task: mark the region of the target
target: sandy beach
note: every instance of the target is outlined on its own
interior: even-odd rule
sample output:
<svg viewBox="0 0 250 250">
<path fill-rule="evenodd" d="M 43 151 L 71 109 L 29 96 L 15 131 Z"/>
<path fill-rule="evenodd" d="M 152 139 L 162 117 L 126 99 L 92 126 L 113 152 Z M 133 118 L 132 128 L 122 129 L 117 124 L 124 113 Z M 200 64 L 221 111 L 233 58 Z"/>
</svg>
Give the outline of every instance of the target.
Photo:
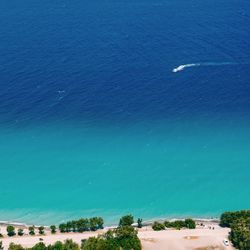
<svg viewBox="0 0 250 250">
<path fill-rule="evenodd" d="M 138 235 L 142 243 L 143 250 L 221 250 L 226 249 L 231 250 L 235 249 L 231 246 L 224 246 L 223 239 L 227 238 L 230 229 L 226 228 L 222 228 L 215 224 L 208 223 L 201 227 L 197 227 L 196 229 L 170 230 L 172 229 L 161 231 L 154 231 L 148 226 L 143 228 L 139 230 Z M 25 247 L 31 247 L 42 240 L 46 244 L 52 244 L 58 241 L 63 241 L 67 239 L 71 239 L 79 244 L 80 244 L 82 239 L 86 239 L 92 236 L 96 236 L 108 230 L 107 228 L 96 232 L 76 233 L 63 233 L 65 234 L 58 233 L 54 235 L 50 234 L 49 230 L 46 230 L 46 235 L 42 236 L 38 235 L 34 236 L 29 236 L 27 228 L 24 228 L 25 235 L 21 237 L 19 236 L 10 237 L 6 236 L 6 226 L 1 226 L 1 233 L 5 235 L 1 240 L 3 243 L 4 249 L 7 250 L 10 243 L 13 242 L 17 244 L 20 244 Z"/>
</svg>

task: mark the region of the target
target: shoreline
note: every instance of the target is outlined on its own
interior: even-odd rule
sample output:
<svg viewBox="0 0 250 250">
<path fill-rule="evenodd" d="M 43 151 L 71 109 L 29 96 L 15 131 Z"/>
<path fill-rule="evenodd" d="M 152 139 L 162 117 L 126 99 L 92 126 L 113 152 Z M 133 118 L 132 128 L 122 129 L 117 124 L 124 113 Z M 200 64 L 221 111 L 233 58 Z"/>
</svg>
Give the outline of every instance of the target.
<svg viewBox="0 0 250 250">
<path fill-rule="evenodd" d="M 173 221 L 180 220 L 184 220 L 185 218 L 189 218 L 193 219 L 196 223 L 212 223 L 219 224 L 220 219 L 219 218 L 219 217 L 210 218 L 204 217 L 191 217 L 186 216 L 188 217 L 178 217 L 168 218 L 170 217 L 163 218 L 159 218 L 151 219 L 143 221 L 143 226 L 148 226 L 152 225 L 155 221 L 162 222 L 166 221 L 166 220 L 171 222 Z M 38 226 L 43 226 L 47 229 L 49 229 L 50 225 L 46 225 L 42 224 L 36 225 L 23 222 L 11 221 L 0 220 L 0 226 L 6 226 L 11 225 L 15 227 L 26 228 L 30 227 L 28 226 L 33 226 L 36 228 L 40 227 Z M 113 225 L 105 226 L 104 225 L 104 229 L 110 229 L 115 228 L 119 225 L 117 224 L 111 224 Z M 138 223 L 134 223 L 133 226 L 136 226 L 137 224 Z M 54 225 L 59 225 L 60 223 L 56 224 Z"/>
</svg>

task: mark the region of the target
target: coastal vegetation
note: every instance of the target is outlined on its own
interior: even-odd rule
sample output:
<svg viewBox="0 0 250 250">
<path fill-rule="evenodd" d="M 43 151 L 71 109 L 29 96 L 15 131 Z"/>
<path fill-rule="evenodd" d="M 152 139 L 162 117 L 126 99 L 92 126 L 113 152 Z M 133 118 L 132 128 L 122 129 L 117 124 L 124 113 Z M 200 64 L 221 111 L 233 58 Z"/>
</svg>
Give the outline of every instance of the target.
<svg viewBox="0 0 250 250">
<path fill-rule="evenodd" d="M 35 227 L 34 226 L 30 226 L 28 229 L 29 231 L 30 236 L 31 235 L 35 235 Z"/>
<path fill-rule="evenodd" d="M 56 232 L 57 227 L 55 225 L 51 225 L 50 228 L 52 234 L 55 234 Z"/>
<path fill-rule="evenodd" d="M 154 231 L 158 231 L 165 230 L 165 225 L 162 223 L 155 221 L 152 226 L 152 228 Z"/>
<path fill-rule="evenodd" d="M 137 221 L 138 227 L 138 228 L 142 228 L 143 226 L 141 217 L 140 219 L 139 217 Z"/>
<path fill-rule="evenodd" d="M 229 238 L 235 247 L 240 250 L 249 250 L 250 248 L 250 210 L 241 210 L 243 211 L 230 212 L 226 212 L 221 215 L 220 221 L 220 225 L 223 227 L 230 227 L 231 231 L 229 235 Z"/>
<path fill-rule="evenodd" d="M 63 223 L 59 225 L 59 229 L 61 233 L 72 232 L 78 232 L 91 231 L 95 231 L 99 229 L 103 229 L 104 220 L 100 217 L 94 217 L 89 219 L 85 218 L 82 218 L 78 220 L 74 220 Z"/>
<path fill-rule="evenodd" d="M 164 221 L 164 223 L 157 222 L 157 221 L 153 223 L 152 228 L 152 229 L 156 231 L 165 230 L 167 228 L 172 228 L 179 229 L 183 228 L 194 229 L 196 228 L 196 224 L 194 220 L 189 218 L 188 219 L 182 220 L 176 220 L 171 222 L 169 221 Z"/>
<path fill-rule="evenodd" d="M 109 230 L 105 233 L 97 236 L 98 237 L 91 237 L 86 240 L 82 240 L 81 246 L 71 240 L 67 240 L 64 242 L 59 241 L 52 245 L 47 246 L 42 242 L 39 243 L 30 248 L 25 248 L 18 244 L 11 243 L 8 250 L 141 250 L 141 243 L 137 235 L 137 231 L 132 225 L 134 220 L 132 215 L 127 215 L 122 217 L 119 222 L 119 226 L 115 229 Z M 76 230 L 74 231 L 79 232 L 83 230 L 92 230 L 94 231 L 100 228 L 103 228 L 103 219 L 99 217 L 95 217 L 88 219 L 81 219 L 77 221 L 72 222 L 72 221 L 59 225 L 59 228 L 65 230 L 64 232 Z M 40 235 L 44 231 L 44 227 L 40 227 L 38 228 Z M 51 231 L 55 232 L 56 228 L 55 226 L 50 226 Z M 30 228 L 30 232 L 34 232 L 34 227 Z M 142 221 L 140 219 L 140 224 Z"/>
<path fill-rule="evenodd" d="M 97 237 L 91 237 L 85 241 L 82 242 L 82 244 L 81 249 L 86 250 L 121 250 L 119 249 L 126 250 L 141 250 L 141 243 L 137 235 L 137 231 L 134 227 L 130 226 L 121 226 L 116 229 L 112 230 L 110 230 L 106 233 Z"/>
<path fill-rule="evenodd" d="M 10 225 L 8 225 L 6 231 L 7 229 L 7 235 L 11 237 L 15 235 L 16 235 L 14 226 Z"/>
<path fill-rule="evenodd" d="M 59 241 L 52 245 L 49 245 L 47 246 L 42 242 L 37 243 L 37 244 L 30 248 L 25 248 L 19 244 L 10 243 L 8 250 L 80 250 L 80 248 L 78 244 L 74 242 L 70 239 L 68 239 L 63 243 Z"/>
<path fill-rule="evenodd" d="M 119 226 L 121 227 L 122 226 L 130 226 L 134 223 L 134 219 L 132 215 L 126 215 L 122 217 L 121 218 L 119 222 Z"/>
<path fill-rule="evenodd" d="M 40 235 L 44 235 L 45 234 L 44 230 L 46 229 L 42 226 L 41 226 L 38 228 L 39 232 Z"/>
<path fill-rule="evenodd" d="M 18 234 L 19 236 L 23 236 L 24 234 L 24 233 L 23 229 L 19 228 L 21 229 L 18 229 Z"/>
</svg>

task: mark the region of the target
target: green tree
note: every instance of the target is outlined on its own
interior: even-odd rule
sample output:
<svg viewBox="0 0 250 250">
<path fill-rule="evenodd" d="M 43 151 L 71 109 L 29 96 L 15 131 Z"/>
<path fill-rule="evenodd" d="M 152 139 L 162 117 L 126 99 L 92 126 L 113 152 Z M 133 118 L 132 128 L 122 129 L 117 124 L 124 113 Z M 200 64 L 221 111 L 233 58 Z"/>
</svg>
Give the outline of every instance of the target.
<svg viewBox="0 0 250 250">
<path fill-rule="evenodd" d="M 30 236 L 31 235 L 35 235 L 35 227 L 34 226 L 30 226 L 28 229 L 29 231 Z"/>
<path fill-rule="evenodd" d="M 66 224 L 65 223 L 61 223 L 59 226 L 59 229 L 61 233 L 65 233 L 66 231 Z"/>
<path fill-rule="evenodd" d="M 57 243 L 56 241 L 54 245 L 50 245 L 48 246 L 48 250 L 64 250 L 64 245 L 61 241 L 57 241 Z"/>
<path fill-rule="evenodd" d="M 18 244 L 10 243 L 8 250 L 26 250 L 19 244 Z"/>
<path fill-rule="evenodd" d="M 83 219 L 79 219 L 77 222 L 77 231 L 80 232 L 89 231 L 89 226 L 90 228 L 89 221 L 89 220 L 85 218 L 81 218 Z"/>
<path fill-rule="evenodd" d="M 46 245 L 42 242 L 40 242 L 38 243 L 32 247 L 32 250 L 47 250 L 47 249 Z"/>
<path fill-rule="evenodd" d="M 240 219 L 246 219 L 250 217 L 250 210 L 240 210 L 242 211 L 229 212 L 225 212 L 221 215 L 220 220 L 220 226 L 225 227 L 231 227 L 231 223 L 232 224 L 236 221 Z"/>
<path fill-rule="evenodd" d="M 24 233 L 23 229 L 19 228 L 21 229 L 18 229 L 18 234 L 19 236 L 23 236 L 24 234 Z"/>
<path fill-rule="evenodd" d="M 143 227 L 142 223 L 142 219 L 140 218 L 139 217 L 137 221 L 138 227 L 138 228 L 142 228 Z"/>
<path fill-rule="evenodd" d="M 71 239 L 67 239 L 64 243 L 64 250 L 79 250 L 80 249 L 78 244 L 72 241 Z"/>
<path fill-rule="evenodd" d="M 141 250 L 141 243 L 137 235 L 137 231 L 131 226 L 124 226 L 120 227 L 116 228 L 118 229 L 110 230 L 104 234 L 97 237 L 90 237 L 89 239 L 82 241 L 81 249 L 84 250 Z"/>
<path fill-rule="evenodd" d="M 56 226 L 55 225 L 51 225 L 50 228 L 52 234 L 55 234 L 56 232 Z"/>
<path fill-rule="evenodd" d="M 246 219 L 242 219 L 242 218 L 238 220 L 231 224 L 231 231 L 229 237 L 235 247 L 240 250 L 249 250 L 250 248 L 250 218 Z"/>
<path fill-rule="evenodd" d="M 99 229 L 102 229 L 103 227 L 104 222 L 102 218 L 100 217 L 92 217 L 94 218 L 90 218 L 89 221 L 89 226 L 91 231 L 95 231 Z"/>
<path fill-rule="evenodd" d="M 38 229 L 40 235 L 44 235 L 45 234 L 45 230 L 44 232 L 45 229 L 44 226 L 39 226 Z"/>
<path fill-rule="evenodd" d="M 185 219 L 184 223 L 185 221 L 185 227 L 191 229 L 195 229 L 196 228 L 196 224 L 194 220 L 190 218 L 186 219 Z"/>
<path fill-rule="evenodd" d="M 73 232 L 77 232 L 77 222 L 78 221 L 74 220 L 72 222 L 72 230 Z"/>
<path fill-rule="evenodd" d="M 132 215 L 126 215 L 122 217 L 119 222 L 119 226 L 121 227 L 126 226 L 130 226 L 134 223 L 134 219 Z"/>
<path fill-rule="evenodd" d="M 66 232 L 71 232 L 72 228 L 72 221 L 68 221 L 67 223 L 66 221 Z"/>
<path fill-rule="evenodd" d="M 15 230 L 14 226 L 10 225 L 8 225 L 7 228 L 7 235 L 11 237 L 15 235 L 16 233 L 15 234 Z"/>
<path fill-rule="evenodd" d="M 137 230 L 135 230 L 135 228 L 131 226 L 124 226 L 122 227 L 118 227 L 115 231 L 115 232 L 119 246 L 124 250 L 141 250 L 141 243 L 137 235 Z"/>
</svg>

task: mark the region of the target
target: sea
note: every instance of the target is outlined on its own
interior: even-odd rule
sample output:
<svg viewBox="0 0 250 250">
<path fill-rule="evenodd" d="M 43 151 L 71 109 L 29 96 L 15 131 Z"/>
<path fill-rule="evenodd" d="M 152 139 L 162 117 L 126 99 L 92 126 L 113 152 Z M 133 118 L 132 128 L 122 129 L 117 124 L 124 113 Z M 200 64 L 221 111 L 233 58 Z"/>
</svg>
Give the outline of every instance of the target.
<svg viewBox="0 0 250 250">
<path fill-rule="evenodd" d="M 44 0 L 0 0 L 0 206 L 0 220 L 48 225 L 82 217 L 103 216 L 106 225 L 117 223 L 120 216 L 130 214 L 145 221 L 160 218 L 182 218 L 186 217 L 217 218 L 223 211 L 250 209 L 250 2 L 245 0 Z"/>
</svg>

